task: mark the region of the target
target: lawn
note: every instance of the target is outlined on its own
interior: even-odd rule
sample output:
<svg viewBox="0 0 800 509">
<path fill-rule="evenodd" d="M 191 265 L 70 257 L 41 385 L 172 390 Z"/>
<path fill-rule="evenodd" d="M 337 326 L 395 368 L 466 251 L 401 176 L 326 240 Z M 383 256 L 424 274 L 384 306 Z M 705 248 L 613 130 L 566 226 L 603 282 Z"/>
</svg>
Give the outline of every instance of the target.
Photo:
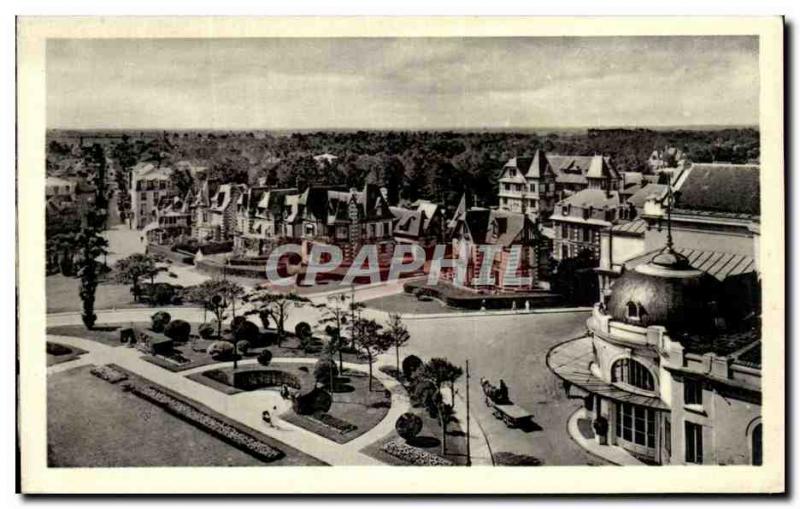
<svg viewBox="0 0 800 509">
<path fill-rule="evenodd" d="M 47 313 L 68 312 L 74 312 L 81 311 L 82 302 L 79 297 L 80 280 L 75 277 L 66 277 L 62 275 L 51 275 L 46 278 L 46 305 Z M 110 283 L 100 283 L 96 291 L 96 309 L 105 309 L 139 307 L 145 307 L 145 305 L 134 302 L 129 285 Z"/>
<path fill-rule="evenodd" d="M 70 361 L 76 359 L 86 352 L 86 351 L 77 347 L 64 345 L 59 343 L 51 342 L 46 342 L 47 365 L 48 367 L 54 365 Z"/>
<path fill-rule="evenodd" d="M 313 416 L 299 415 L 290 410 L 279 417 L 284 420 L 338 443 L 346 443 L 371 429 L 379 423 L 387 413 L 391 404 L 391 394 L 380 381 L 373 377 L 373 388 L 371 393 L 368 389 L 368 375 L 359 371 L 345 371 L 344 375 L 336 379 L 332 406 L 325 416 Z M 233 368 L 229 362 L 223 367 L 192 374 L 188 378 L 230 395 L 244 391 L 231 383 Z M 276 370 L 288 373 L 298 378 L 302 387 L 311 389 L 316 383 L 313 376 L 314 364 L 272 363 L 266 367 L 255 364 L 240 366 L 237 371 L 253 371 Z M 343 431 L 346 425 L 355 426 L 355 430 Z"/>
<path fill-rule="evenodd" d="M 412 295 L 407 293 L 400 293 L 394 295 L 363 301 L 367 307 L 391 313 L 410 314 L 420 314 L 457 313 L 466 311 L 450 307 L 438 300 L 434 299 L 423 301 Z"/>
<path fill-rule="evenodd" d="M 135 322 L 119 324 L 97 323 L 94 329 L 89 330 L 83 325 L 64 325 L 47 327 L 46 334 L 66 336 L 83 338 L 101 343 L 108 346 L 120 346 L 120 329 L 129 327 L 146 328 L 150 328 L 150 322 Z"/>
<path fill-rule="evenodd" d="M 52 467 L 121 467 L 144 466 L 240 466 L 309 465 L 320 464 L 317 460 L 275 441 L 275 445 L 287 455 L 283 458 L 268 464 L 206 433 L 150 403 L 92 375 L 89 365 L 48 376 L 47 410 L 48 428 L 48 465 Z"/>
</svg>

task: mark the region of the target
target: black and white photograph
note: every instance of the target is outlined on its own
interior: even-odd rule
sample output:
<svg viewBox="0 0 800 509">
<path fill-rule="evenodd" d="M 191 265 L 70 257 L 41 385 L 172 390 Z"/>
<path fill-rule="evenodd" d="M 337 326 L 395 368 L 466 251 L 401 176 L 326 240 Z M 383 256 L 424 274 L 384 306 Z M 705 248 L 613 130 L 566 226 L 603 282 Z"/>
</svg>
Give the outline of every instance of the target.
<svg viewBox="0 0 800 509">
<path fill-rule="evenodd" d="M 222 21 L 210 35 L 184 18 L 168 36 L 149 35 L 146 19 L 19 19 L 19 66 L 31 62 L 37 71 L 20 75 L 20 116 L 37 107 L 19 126 L 20 147 L 34 153 L 19 159 L 20 425 L 24 467 L 43 471 L 29 489 L 84 492 L 327 491 L 320 478 L 347 471 L 349 493 L 361 492 L 350 466 L 386 479 L 385 491 L 438 491 L 397 482 L 446 474 L 456 490 L 504 493 L 551 490 L 523 480 L 561 473 L 559 494 L 602 489 L 606 477 L 615 492 L 774 492 L 783 490 L 783 298 L 782 19 L 722 20 L 681 30 L 630 30 L 631 20 L 579 24 L 583 32 L 519 18 L 504 35 L 487 19 L 448 24 L 443 34 L 418 30 L 397 36 L 416 21 L 399 19 L 382 35 L 364 19 L 295 31 L 298 19 L 237 36 Z M 238 472 L 262 479 L 256 487 L 210 486 L 202 480 Z M 174 472 L 185 476 L 168 488 L 143 472 Z M 290 472 L 305 479 L 304 487 L 277 481 Z"/>
</svg>

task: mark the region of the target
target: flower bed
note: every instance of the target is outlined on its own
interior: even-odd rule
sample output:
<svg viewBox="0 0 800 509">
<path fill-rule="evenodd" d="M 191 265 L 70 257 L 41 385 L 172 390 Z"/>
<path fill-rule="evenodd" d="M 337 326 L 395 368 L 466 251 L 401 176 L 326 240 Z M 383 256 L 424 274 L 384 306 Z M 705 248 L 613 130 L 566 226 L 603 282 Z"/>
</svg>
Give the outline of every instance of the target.
<svg viewBox="0 0 800 509">
<path fill-rule="evenodd" d="M 393 440 L 383 445 L 382 450 L 387 453 L 408 463 L 418 466 L 453 466 L 453 462 L 437 456 L 415 447 L 408 445 L 397 440 Z"/>
<path fill-rule="evenodd" d="M 114 384 L 128 379 L 127 375 L 109 366 L 96 366 L 89 371 L 95 376 L 110 383 Z"/>
<path fill-rule="evenodd" d="M 132 393 L 163 408 L 170 413 L 185 420 L 219 438 L 256 456 L 265 461 L 273 461 L 282 458 L 284 453 L 259 440 L 212 416 L 207 414 L 188 404 L 153 387 L 145 385 L 133 384 L 130 389 Z"/>
<path fill-rule="evenodd" d="M 341 434 L 345 434 L 358 430 L 357 426 L 328 414 L 318 414 L 316 415 L 309 415 L 308 418 L 312 419 L 325 426 L 331 428 Z"/>
</svg>

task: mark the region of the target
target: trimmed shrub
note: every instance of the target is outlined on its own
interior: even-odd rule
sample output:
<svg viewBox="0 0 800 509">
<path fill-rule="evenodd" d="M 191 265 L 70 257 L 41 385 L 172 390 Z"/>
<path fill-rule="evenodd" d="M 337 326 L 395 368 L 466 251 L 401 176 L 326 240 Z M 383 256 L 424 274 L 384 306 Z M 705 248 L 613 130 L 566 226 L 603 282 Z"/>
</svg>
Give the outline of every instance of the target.
<svg viewBox="0 0 800 509">
<path fill-rule="evenodd" d="M 330 358 L 325 357 L 319 359 L 316 364 L 314 370 L 314 377 L 317 382 L 329 387 L 332 379 L 335 379 L 338 375 L 338 369 L 336 363 Z"/>
<path fill-rule="evenodd" d="M 210 323 L 205 323 L 200 325 L 198 329 L 198 333 L 202 339 L 211 339 L 216 333 L 216 328 Z"/>
<path fill-rule="evenodd" d="M 316 387 L 312 390 L 305 394 L 298 395 L 293 402 L 293 409 L 295 413 L 305 415 L 323 413 L 327 412 L 330 408 L 332 403 L 332 397 L 328 392 L 320 388 Z"/>
<path fill-rule="evenodd" d="M 225 360 L 232 359 L 234 354 L 234 348 L 232 344 L 228 342 L 220 341 L 216 341 L 209 346 L 207 353 L 215 360 Z"/>
<path fill-rule="evenodd" d="M 236 345 L 239 355 L 243 355 L 241 356 L 247 355 L 251 346 L 249 342 L 246 340 L 240 340 L 242 341 L 238 341 Z"/>
<path fill-rule="evenodd" d="M 408 441 L 416 437 L 421 432 L 423 425 L 422 419 L 417 415 L 411 412 L 407 412 L 399 416 L 395 424 L 395 428 L 398 434 L 404 439 Z"/>
<path fill-rule="evenodd" d="M 311 335 L 312 330 L 310 325 L 306 322 L 300 321 L 295 327 L 295 333 L 298 337 L 302 338 Z"/>
<path fill-rule="evenodd" d="M 236 316 L 231 320 L 230 325 L 230 330 L 232 331 L 236 331 L 241 325 L 242 324 L 247 321 L 245 317 L 243 316 Z"/>
<path fill-rule="evenodd" d="M 151 330 L 155 332 L 160 333 L 164 332 L 165 328 L 170 321 L 171 317 L 169 313 L 164 311 L 159 311 L 151 316 Z"/>
<path fill-rule="evenodd" d="M 244 319 L 236 324 L 232 324 L 231 328 L 234 338 L 238 341 L 247 341 L 251 343 L 258 340 L 259 332 L 259 327 L 252 322 L 251 322 Z"/>
<path fill-rule="evenodd" d="M 188 341 L 191 331 L 191 326 L 186 320 L 177 319 L 169 322 L 164 329 L 164 334 L 175 341 L 180 342 L 184 342 Z"/>
<path fill-rule="evenodd" d="M 409 355 L 403 359 L 401 366 L 404 377 L 408 380 L 412 378 L 414 373 L 423 365 L 423 361 L 418 357 L 414 355 Z"/>
<path fill-rule="evenodd" d="M 272 359 L 272 353 L 268 349 L 264 349 L 258 354 L 257 359 L 258 363 L 263 366 L 268 366 Z"/>
</svg>

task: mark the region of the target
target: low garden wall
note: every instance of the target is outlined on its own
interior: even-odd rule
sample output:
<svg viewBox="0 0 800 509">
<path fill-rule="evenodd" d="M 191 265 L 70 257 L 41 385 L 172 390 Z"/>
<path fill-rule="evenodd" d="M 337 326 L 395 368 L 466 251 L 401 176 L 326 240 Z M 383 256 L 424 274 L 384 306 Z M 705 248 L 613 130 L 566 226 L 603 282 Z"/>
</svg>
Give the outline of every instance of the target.
<svg viewBox="0 0 800 509">
<path fill-rule="evenodd" d="M 512 292 L 497 294 L 483 294 L 459 288 L 453 285 L 445 283 L 440 283 L 436 285 L 429 285 L 424 281 L 409 281 L 404 284 L 404 292 L 415 295 L 427 295 L 439 299 L 449 306 L 466 309 L 478 310 L 482 308 L 489 309 L 526 309 L 526 301 L 530 309 L 563 305 L 563 298 L 557 294 L 544 291 L 522 292 Z"/>
<path fill-rule="evenodd" d="M 146 252 L 153 255 L 158 255 L 177 263 L 192 264 L 194 261 L 194 253 L 186 251 L 176 250 L 171 249 L 169 246 L 160 245 L 151 243 L 147 245 Z"/>
</svg>

